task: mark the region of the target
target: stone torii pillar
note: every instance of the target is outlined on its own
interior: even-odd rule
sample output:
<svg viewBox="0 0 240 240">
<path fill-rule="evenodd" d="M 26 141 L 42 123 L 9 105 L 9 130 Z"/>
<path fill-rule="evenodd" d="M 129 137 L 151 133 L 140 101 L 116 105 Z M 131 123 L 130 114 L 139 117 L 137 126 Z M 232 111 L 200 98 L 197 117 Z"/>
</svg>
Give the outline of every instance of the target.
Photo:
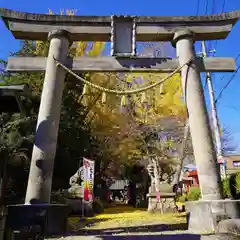
<svg viewBox="0 0 240 240">
<path fill-rule="evenodd" d="M 190 64 L 183 67 L 181 71 L 182 85 L 188 112 L 189 122 L 195 161 L 197 166 L 199 181 L 202 197 L 199 201 L 187 202 L 186 204 L 188 220 L 188 229 L 194 232 L 203 232 L 210 233 L 213 229 L 217 229 L 218 223 L 222 220 L 230 218 L 239 218 L 240 201 L 236 200 L 227 200 L 223 199 L 220 175 L 220 170 L 216 160 L 217 159 L 214 147 L 204 96 L 201 81 L 199 67 L 194 60 Z M 184 29 L 175 33 L 173 43 L 176 47 L 177 54 L 180 64 L 182 64 L 195 56 L 194 43 L 194 33 L 193 33 L 187 29 Z"/>
<path fill-rule="evenodd" d="M 216 161 L 216 154 L 214 150 L 214 146 L 205 102 L 201 81 L 199 68 L 194 60 L 191 64 L 184 66 L 181 71 L 182 85 L 183 90 L 188 111 L 191 136 L 194 154 L 198 172 L 199 182 L 203 200 L 217 200 L 222 199 L 221 183 L 218 165 Z M 194 43 L 194 34 L 186 28 L 185 30 L 179 31 L 175 33 L 173 41 L 176 46 L 177 57 L 179 58 L 180 65 L 184 64 L 187 61 L 195 56 Z"/>
<path fill-rule="evenodd" d="M 50 203 L 52 179 L 52 175 L 54 166 L 54 160 L 56 151 L 58 132 L 60 117 L 62 95 L 64 87 L 65 71 L 56 65 L 54 58 L 63 63 L 67 58 L 68 49 L 70 44 L 68 31 L 62 30 L 56 30 L 49 33 L 50 48 L 46 64 L 46 69 L 40 105 L 35 139 L 32 156 L 25 202 L 27 204 L 35 204 Z"/>
</svg>

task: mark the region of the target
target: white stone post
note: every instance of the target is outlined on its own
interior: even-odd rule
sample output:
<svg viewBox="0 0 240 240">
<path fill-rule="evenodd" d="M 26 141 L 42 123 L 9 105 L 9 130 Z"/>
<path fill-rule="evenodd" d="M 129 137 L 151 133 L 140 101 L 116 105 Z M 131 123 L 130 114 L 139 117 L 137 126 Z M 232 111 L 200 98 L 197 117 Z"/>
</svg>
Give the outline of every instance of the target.
<svg viewBox="0 0 240 240">
<path fill-rule="evenodd" d="M 69 36 L 67 31 L 61 30 L 57 30 L 49 34 L 50 47 L 46 65 L 46 69 L 39 111 L 34 145 L 33 149 L 30 169 L 27 189 L 25 201 L 25 204 L 35 204 L 50 203 L 52 180 L 54 164 L 57 142 L 60 117 L 62 95 L 64 87 L 65 72 L 61 67 L 57 67 L 54 58 L 63 63 L 66 61 L 69 45 Z"/>
<path fill-rule="evenodd" d="M 220 178 L 220 174 L 216 159 L 216 154 L 214 148 L 205 101 L 201 82 L 200 73 L 198 68 L 193 61 L 192 63 L 183 67 L 181 73 L 182 85 L 189 116 L 189 122 L 193 148 L 198 174 L 200 187 L 202 195 L 202 200 L 217 200 L 222 199 L 222 194 Z M 173 42 L 176 46 L 177 56 L 179 59 L 179 64 L 182 65 L 190 59 L 195 56 L 194 43 L 194 34 L 188 30 L 183 30 L 175 33 Z"/>
</svg>

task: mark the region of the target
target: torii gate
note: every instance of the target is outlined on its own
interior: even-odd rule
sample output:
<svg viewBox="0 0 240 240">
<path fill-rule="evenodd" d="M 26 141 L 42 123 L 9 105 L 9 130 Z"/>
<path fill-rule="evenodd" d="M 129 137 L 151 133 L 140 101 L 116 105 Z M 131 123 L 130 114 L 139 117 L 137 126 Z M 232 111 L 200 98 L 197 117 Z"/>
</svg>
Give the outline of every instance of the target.
<svg viewBox="0 0 240 240">
<path fill-rule="evenodd" d="M 75 72 L 89 72 L 100 71 L 123 72 L 173 72 L 178 66 L 183 66 L 181 70 L 182 84 L 189 116 L 189 122 L 194 154 L 198 171 L 202 196 L 202 200 L 189 205 L 191 228 L 199 230 L 212 229 L 216 224 L 216 214 L 223 213 L 224 205 L 233 205 L 233 202 L 221 200 L 222 196 L 220 184 L 220 176 L 207 113 L 200 76 L 200 72 L 233 72 L 235 68 L 235 61 L 231 58 L 195 58 L 194 41 L 225 39 L 240 16 L 240 11 L 231 12 L 218 15 L 198 16 L 141 17 L 129 16 L 100 17 L 82 16 L 65 16 L 27 13 L 14 11 L 6 9 L 0 9 L 0 15 L 8 28 L 16 39 L 50 41 L 49 53 L 47 58 L 39 57 L 16 57 L 8 59 L 7 71 L 16 72 L 30 72 L 45 71 L 45 76 L 38 118 L 36 137 L 32 157 L 26 197 L 26 203 L 50 203 L 52 176 L 57 141 L 60 110 L 65 74 L 64 69 L 57 65 L 55 59 L 69 67 Z M 111 41 L 111 57 L 79 57 L 69 60 L 67 53 L 72 41 Z M 148 58 L 142 58 L 136 57 L 136 41 L 171 41 L 176 48 L 178 59 Z M 234 217 L 232 213 L 226 212 L 230 217 Z M 206 217 L 210 218 L 212 222 L 206 221 Z M 199 215 L 199 208 L 202 215 Z M 189 64 L 185 64 L 190 60 Z"/>
</svg>

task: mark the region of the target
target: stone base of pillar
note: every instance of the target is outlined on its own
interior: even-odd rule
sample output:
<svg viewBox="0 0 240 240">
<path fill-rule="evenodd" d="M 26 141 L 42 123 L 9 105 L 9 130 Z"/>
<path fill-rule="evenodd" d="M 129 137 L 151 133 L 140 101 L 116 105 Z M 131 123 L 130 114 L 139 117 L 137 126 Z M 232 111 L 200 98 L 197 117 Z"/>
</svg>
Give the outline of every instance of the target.
<svg viewBox="0 0 240 240">
<path fill-rule="evenodd" d="M 195 235 L 193 236 L 195 237 L 191 238 L 191 234 L 189 238 L 189 239 L 194 239 L 195 238 L 201 240 L 199 239 L 204 240 L 239 240 L 239 236 L 232 234 L 213 234 L 209 235 Z"/>
<path fill-rule="evenodd" d="M 8 205 L 7 208 L 8 210 L 6 230 L 7 234 L 10 235 L 14 232 L 21 232 L 26 235 L 23 239 L 28 239 L 26 236 L 30 234 L 31 237 L 35 236 L 40 233 L 41 236 L 49 236 L 61 234 L 65 233 L 67 230 L 67 220 L 70 213 L 70 209 L 68 205 L 62 204 L 46 204 L 24 205 L 20 204 L 18 205 Z"/>
<path fill-rule="evenodd" d="M 234 234 L 239 236 L 239 240 L 240 238 L 240 219 L 228 219 L 226 220 L 220 221 L 218 225 L 217 232 L 220 233 L 225 233 Z"/>
<path fill-rule="evenodd" d="M 197 233 L 209 233 L 214 232 L 217 230 L 219 222 L 223 220 L 230 219 L 236 219 L 240 218 L 240 200 L 231 200 L 225 199 L 227 200 L 210 200 L 212 201 L 203 200 L 191 202 L 186 202 L 186 209 L 188 225 L 188 229 L 192 232 Z"/>
</svg>

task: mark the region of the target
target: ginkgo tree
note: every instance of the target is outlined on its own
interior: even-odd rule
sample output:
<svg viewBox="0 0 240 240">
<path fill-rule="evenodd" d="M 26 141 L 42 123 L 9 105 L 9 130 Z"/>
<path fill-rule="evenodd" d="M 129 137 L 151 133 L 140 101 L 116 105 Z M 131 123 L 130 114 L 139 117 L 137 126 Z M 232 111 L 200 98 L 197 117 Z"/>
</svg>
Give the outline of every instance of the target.
<svg viewBox="0 0 240 240">
<path fill-rule="evenodd" d="M 144 93 L 131 96 L 132 109 L 132 113 L 124 114 L 120 111 L 122 102 L 119 96 L 111 94 L 105 94 L 93 88 L 90 88 L 86 85 L 80 85 L 83 89 L 83 93 L 77 97 L 79 103 L 85 106 L 82 118 L 91 130 L 93 136 L 105 144 L 101 147 L 101 151 L 105 147 L 113 161 L 120 162 L 124 161 L 129 163 L 132 158 L 140 157 L 142 152 L 139 146 L 139 140 L 134 133 L 133 128 L 129 129 L 131 120 L 137 123 L 148 124 L 156 124 L 160 118 L 173 117 L 183 120 L 186 116 L 185 106 L 181 98 L 182 93 L 181 88 L 180 76 L 176 74 L 159 88 L 154 88 Z M 144 86 L 148 84 L 152 84 L 165 76 L 164 74 L 134 74 L 132 73 L 124 75 L 111 73 L 83 73 L 82 76 L 87 80 L 93 83 L 110 88 L 124 88 L 128 87 L 135 88 Z M 90 43 L 86 42 L 76 42 L 70 47 L 69 54 L 73 56 L 96 56 L 101 54 L 105 47 L 105 43 L 101 42 Z M 155 44 L 147 44 L 143 45 L 143 52 L 153 51 L 157 52 L 159 43 Z M 36 42 L 36 50 L 40 49 L 42 53 L 47 53 L 46 49 L 48 45 L 41 42 Z M 67 10 L 65 14 L 72 15 L 76 14 L 75 10 Z M 124 129 L 128 129 L 132 134 L 122 134 Z M 161 42 L 161 52 L 167 49 Z M 131 117 L 134 112 L 134 119 Z M 147 109 L 145 103 L 148 103 Z M 49 14 L 53 14 L 50 10 Z M 40 51 L 36 54 L 41 54 Z"/>
</svg>

